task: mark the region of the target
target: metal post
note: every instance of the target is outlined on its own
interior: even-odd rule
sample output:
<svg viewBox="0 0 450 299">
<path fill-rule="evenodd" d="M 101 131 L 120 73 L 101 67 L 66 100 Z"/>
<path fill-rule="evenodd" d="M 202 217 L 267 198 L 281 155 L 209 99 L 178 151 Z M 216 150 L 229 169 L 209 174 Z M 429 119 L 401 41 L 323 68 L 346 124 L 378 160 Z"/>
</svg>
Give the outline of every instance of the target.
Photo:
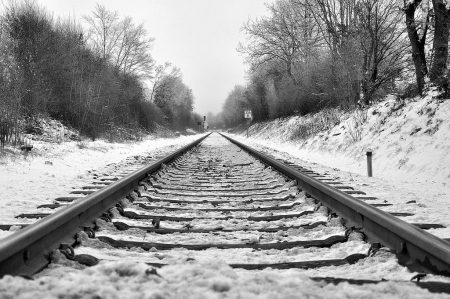
<svg viewBox="0 0 450 299">
<path fill-rule="evenodd" d="M 252 111 L 250 110 L 245 110 L 244 113 L 244 118 L 247 119 L 247 132 L 246 134 L 248 139 L 249 126 L 250 127 L 252 120 Z"/>
<path fill-rule="evenodd" d="M 373 151 L 369 150 L 366 152 L 367 160 L 367 169 L 368 177 L 372 177 L 372 152 Z"/>
</svg>

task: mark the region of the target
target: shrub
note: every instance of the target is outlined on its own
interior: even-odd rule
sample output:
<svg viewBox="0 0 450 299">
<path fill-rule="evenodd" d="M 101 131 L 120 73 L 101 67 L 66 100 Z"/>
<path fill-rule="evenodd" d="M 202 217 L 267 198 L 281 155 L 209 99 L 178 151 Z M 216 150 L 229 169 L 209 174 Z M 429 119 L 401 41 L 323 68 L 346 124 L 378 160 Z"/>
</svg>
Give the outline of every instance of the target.
<svg viewBox="0 0 450 299">
<path fill-rule="evenodd" d="M 314 114 L 311 114 L 301 117 L 301 123 L 295 128 L 290 137 L 290 139 L 305 139 L 320 132 L 328 130 L 339 124 L 341 119 L 341 115 L 344 114 L 342 110 L 335 108 L 328 108 Z"/>
</svg>

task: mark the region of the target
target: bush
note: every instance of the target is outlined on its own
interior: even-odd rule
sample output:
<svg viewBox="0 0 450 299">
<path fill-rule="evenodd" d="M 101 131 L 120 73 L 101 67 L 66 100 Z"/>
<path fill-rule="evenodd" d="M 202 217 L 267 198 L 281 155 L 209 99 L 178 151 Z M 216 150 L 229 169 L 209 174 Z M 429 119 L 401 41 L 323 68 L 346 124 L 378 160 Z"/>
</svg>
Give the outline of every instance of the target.
<svg viewBox="0 0 450 299">
<path fill-rule="evenodd" d="M 317 113 L 305 116 L 301 118 L 301 123 L 295 128 L 290 137 L 290 139 L 305 139 L 320 132 L 328 130 L 339 124 L 341 120 L 342 110 L 334 108 L 328 108 L 330 109 L 325 109 Z"/>
<path fill-rule="evenodd" d="M 347 123 L 347 127 L 350 139 L 350 141 L 354 143 L 360 141 L 362 137 L 362 133 L 363 127 L 368 117 L 367 110 L 360 109 L 356 109 L 352 115 L 349 119 L 349 122 Z"/>
</svg>

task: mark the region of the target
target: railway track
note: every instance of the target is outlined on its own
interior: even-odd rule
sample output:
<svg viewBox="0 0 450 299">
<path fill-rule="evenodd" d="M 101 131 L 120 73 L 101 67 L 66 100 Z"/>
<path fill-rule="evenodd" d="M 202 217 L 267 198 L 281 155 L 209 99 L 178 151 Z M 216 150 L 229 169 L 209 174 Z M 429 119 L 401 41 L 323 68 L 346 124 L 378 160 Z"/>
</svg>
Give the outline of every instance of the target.
<svg viewBox="0 0 450 299">
<path fill-rule="evenodd" d="M 224 263 L 242 273 L 252 273 L 259 270 L 272 271 L 298 271 L 315 282 L 337 284 L 343 282 L 362 286 L 383 283 L 387 279 L 402 285 L 424 288 L 434 292 L 450 293 L 450 285 L 440 278 L 435 281 L 419 281 L 424 272 L 450 276 L 450 243 L 428 234 L 419 228 L 439 227 L 437 224 L 417 223 L 411 226 L 395 218 L 406 214 L 401 211 L 383 212 L 379 209 L 386 208 L 389 204 L 377 203 L 370 205 L 363 202 L 369 197 L 349 186 L 345 186 L 322 175 L 295 165 L 289 165 L 259 153 L 235 141 L 213 133 L 158 161 L 123 178 L 111 177 L 106 181 L 97 180 L 91 185 L 80 189 L 77 194 L 87 195 L 87 198 L 69 197 L 45 208 L 58 209 L 55 213 L 0 241 L 0 274 L 32 275 L 44 268 L 58 254 L 85 267 L 125 260 L 129 263 L 145 263 L 153 274 L 158 275 L 157 269 L 165 266 L 201 263 L 212 260 Z M 43 213 L 20 216 L 41 218 L 48 215 Z M 50 270 L 45 270 L 45 275 L 52 275 Z M 398 262 L 406 266 L 414 272 L 410 272 Z M 407 281 L 415 276 L 417 281 Z"/>
</svg>

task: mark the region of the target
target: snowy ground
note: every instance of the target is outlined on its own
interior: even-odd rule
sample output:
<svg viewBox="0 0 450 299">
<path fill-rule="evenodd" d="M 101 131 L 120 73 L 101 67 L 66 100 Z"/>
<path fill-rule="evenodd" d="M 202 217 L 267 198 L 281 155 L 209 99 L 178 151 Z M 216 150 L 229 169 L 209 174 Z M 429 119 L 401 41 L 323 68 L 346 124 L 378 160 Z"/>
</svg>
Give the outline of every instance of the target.
<svg viewBox="0 0 450 299">
<path fill-rule="evenodd" d="M 17 294 L 24 298 L 38 298 L 44 294 L 46 298 L 381 298 L 450 298 L 444 294 L 433 294 L 408 282 L 392 281 L 376 284 L 352 285 L 345 282 L 337 285 L 320 282 L 315 282 L 309 279 L 307 275 L 295 269 L 278 271 L 270 269 L 259 271 L 235 270 L 223 263 L 212 260 L 201 262 L 188 262 L 166 266 L 160 269 L 155 269 L 143 263 L 133 263 L 121 261 L 103 263 L 93 267 L 82 270 L 71 261 L 66 260 L 62 256 L 52 264 L 50 269 L 44 270 L 37 279 L 30 281 L 23 278 L 7 276 L 0 281 L 0 294 L 4 294 L 6 298 L 16 298 Z M 53 276 L 46 276 L 49 271 L 60 278 L 55 280 Z"/>
<path fill-rule="evenodd" d="M 151 137 L 138 143 L 111 143 L 100 140 L 96 141 L 52 143 L 35 141 L 33 150 L 26 158 L 22 156 L 5 157 L 0 160 L 0 224 L 27 223 L 27 219 L 16 219 L 15 216 L 21 213 L 36 213 L 38 205 L 52 203 L 55 198 L 62 196 L 68 196 L 71 190 L 84 185 L 92 180 L 93 173 L 100 173 L 109 171 L 106 165 L 119 162 L 130 157 L 143 155 L 155 158 L 176 150 L 182 146 L 200 137 L 199 135 L 193 135 L 174 138 L 155 138 Z"/>
<path fill-rule="evenodd" d="M 362 125 L 355 125 L 355 119 L 362 116 L 356 114 L 344 115 L 340 124 L 306 139 L 293 139 L 293 131 L 304 121 L 299 116 L 256 125 L 250 128 L 250 138 L 245 138 L 245 132 L 240 135 L 230 135 L 241 141 L 281 158 L 296 162 L 308 168 L 340 178 L 345 183 L 380 199 L 397 205 L 402 211 L 412 212 L 417 215 L 404 219 L 409 222 L 437 223 L 450 227 L 450 153 L 450 99 L 445 101 L 434 99 L 431 92 L 426 98 L 410 100 L 405 106 L 392 97 L 367 110 L 367 121 Z M 367 177 L 365 150 L 369 148 L 374 151 L 374 178 Z M 450 229 L 433 229 L 428 231 L 441 237 L 450 238 Z M 360 138 L 354 139 L 356 129 Z"/>
<path fill-rule="evenodd" d="M 184 248 L 178 248 L 171 250 L 159 250 L 152 248 L 148 251 L 138 248 L 120 250 L 96 239 L 89 239 L 83 231 L 80 235 L 82 240 L 81 245 L 75 248 L 76 255 L 90 254 L 102 260 L 97 266 L 86 267 L 73 261 L 68 260 L 59 252 L 54 253 L 50 266 L 29 280 L 19 277 L 6 276 L 0 280 L 0 298 L 39 298 L 44 296 L 48 298 L 331 298 L 449 298 L 449 295 L 430 293 L 408 281 L 414 274 L 398 264 L 394 255 L 382 249 L 373 256 L 345 266 L 330 266 L 306 270 L 297 269 L 281 270 L 268 269 L 253 271 L 232 268 L 224 261 L 237 263 L 286 262 L 312 260 L 331 258 L 342 258 L 354 253 L 366 253 L 369 245 L 358 239 L 336 244 L 328 248 L 293 248 L 281 250 L 256 250 L 249 248 L 242 248 L 223 251 L 216 248 L 210 248 L 206 250 L 190 251 Z M 97 236 L 109 236 L 113 234 L 120 239 L 175 243 L 204 243 L 208 237 L 208 241 L 226 242 L 222 232 L 208 236 L 201 233 L 190 235 L 185 234 L 159 235 L 135 229 L 117 232 L 113 225 L 100 220 Z M 313 281 L 310 277 L 335 277 L 379 280 L 383 278 L 390 281 L 375 284 L 354 285 L 344 282 L 336 285 L 320 281 Z M 294 239 L 308 237 L 312 234 L 326 235 L 330 232 L 335 234 L 344 229 L 340 226 L 331 226 L 307 230 L 298 230 L 298 234 L 286 236 Z M 256 168 L 247 173 L 264 175 L 271 170 Z M 164 171 L 172 177 L 177 177 L 174 166 L 169 165 Z M 302 220 L 326 220 L 326 215 L 315 215 Z M 233 236 L 240 239 L 249 239 L 248 232 L 240 232 Z M 425 280 L 449 281 L 441 277 L 426 276 Z M 157 269 L 145 263 L 170 264 Z M 293 201 L 305 204 L 303 195 L 299 194 Z M 179 212 L 178 215 L 191 216 L 195 211 Z M 236 165 L 244 164 L 239 159 L 229 156 Z M 197 212 L 196 216 L 210 215 L 214 212 Z M 219 157 L 231 155 L 231 151 L 226 149 Z M 233 223 L 227 219 L 222 225 L 233 227 Z M 183 182 L 189 182 L 189 175 L 184 174 L 182 178 Z M 164 221 L 164 226 L 172 227 L 171 221 Z M 282 185 L 278 188 L 284 192 L 290 191 Z M 191 189 L 172 192 L 191 193 Z M 116 214 L 115 221 L 125 221 Z M 284 224 L 297 220 L 281 220 Z M 201 223 L 196 223 L 192 226 L 202 228 Z M 147 211 L 135 209 L 142 215 Z M 211 191 L 205 192 L 201 195 L 210 195 Z M 165 211 L 168 216 L 176 213 Z M 301 205 L 297 208 L 303 208 L 308 205 Z M 290 188 L 289 182 L 283 182 Z M 212 136 L 205 143 L 211 142 Z M 208 158 L 215 156 L 209 153 Z M 208 197 L 200 197 L 201 201 Z M 149 224 L 142 221 L 143 226 Z"/>
</svg>

